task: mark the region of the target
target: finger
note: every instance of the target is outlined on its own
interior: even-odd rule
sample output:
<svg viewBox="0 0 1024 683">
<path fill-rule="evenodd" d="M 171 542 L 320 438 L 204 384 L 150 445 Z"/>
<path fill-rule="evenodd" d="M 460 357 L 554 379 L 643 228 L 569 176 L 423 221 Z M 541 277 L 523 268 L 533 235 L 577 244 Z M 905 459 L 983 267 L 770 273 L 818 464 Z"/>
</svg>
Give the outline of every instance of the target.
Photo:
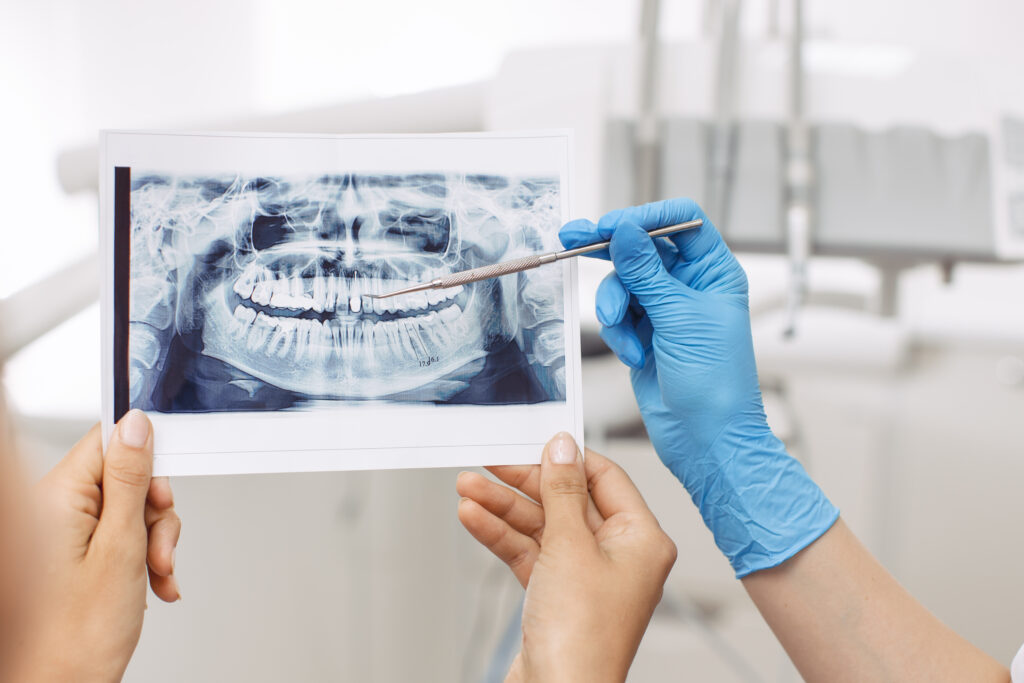
<svg viewBox="0 0 1024 683">
<path fill-rule="evenodd" d="M 616 272 L 622 284 L 638 301 L 652 318 L 662 313 L 658 304 L 668 300 L 677 300 L 689 291 L 687 287 L 671 276 L 665 267 L 659 252 L 650 236 L 633 222 L 620 222 L 613 235 L 610 249 Z"/>
<path fill-rule="evenodd" d="M 542 507 L 506 487 L 491 481 L 479 474 L 472 472 L 463 472 L 458 475 L 456 489 L 460 496 L 472 499 L 494 515 L 502 519 L 519 532 L 539 541 L 544 524 L 544 515 Z"/>
<path fill-rule="evenodd" d="M 601 236 L 595 223 L 585 219 L 577 219 L 567 223 L 559 230 L 559 238 L 563 246 L 568 249 L 592 244 L 609 239 Z M 605 260 L 609 260 L 610 256 L 607 249 L 602 250 L 588 254 L 586 256 Z"/>
<path fill-rule="evenodd" d="M 148 419 L 142 411 L 132 410 L 121 419 L 113 433 L 104 459 L 102 480 L 103 506 L 96 533 L 98 537 L 119 542 L 128 542 L 146 537 L 145 514 L 146 499 L 150 486 L 152 467 L 152 430 Z"/>
<path fill-rule="evenodd" d="M 626 473 L 613 461 L 587 448 L 584 465 L 587 481 L 595 507 L 595 512 L 604 518 L 618 511 L 650 511 L 642 497 Z M 496 466 L 486 468 L 504 482 L 517 487 L 529 496 L 532 489 L 539 498 L 539 477 L 540 469 L 536 466 Z M 604 502 L 601 506 L 596 506 L 598 497 Z M 592 530 L 600 525 L 591 525 Z M 631 497 L 630 491 L 635 492 Z"/>
<path fill-rule="evenodd" d="M 532 569 L 540 551 L 539 545 L 531 538 L 515 530 L 506 522 L 500 519 L 471 499 L 465 498 L 459 502 L 458 513 L 460 521 L 473 537 L 507 565 L 522 585 L 526 588 Z"/>
<path fill-rule="evenodd" d="M 620 513 L 631 513 L 654 517 L 639 491 L 626 472 L 613 461 L 587 448 L 584 461 L 586 474 L 591 494 L 598 509 L 606 519 Z"/>
<path fill-rule="evenodd" d="M 102 508 L 102 493 L 101 486 L 103 463 L 101 428 L 98 424 L 93 426 L 41 480 L 36 488 L 40 495 L 41 514 L 51 522 L 53 527 L 52 547 L 73 553 L 73 557 L 80 560 L 87 555 L 90 541 L 95 531 Z"/>
<path fill-rule="evenodd" d="M 635 327 L 631 322 L 625 322 L 611 327 L 601 327 L 599 331 L 600 337 L 622 362 L 628 366 L 639 370 L 644 366 L 646 357 L 644 347 L 640 340 Z"/>
<path fill-rule="evenodd" d="M 539 486 L 540 469 L 538 465 L 507 465 L 503 466 L 490 466 L 484 467 L 503 482 L 521 491 L 535 501 L 540 501 Z"/>
<path fill-rule="evenodd" d="M 175 549 L 179 539 L 181 530 L 181 520 L 173 510 L 161 511 L 148 527 L 148 537 L 147 562 L 154 573 L 160 576 L 168 576 L 174 572 Z"/>
<path fill-rule="evenodd" d="M 720 234 L 697 203 L 690 199 L 683 198 L 660 201 L 613 211 L 604 215 L 598 222 L 598 233 L 602 239 L 610 239 L 617 226 L 624 221 L 634 223 L 646 231 L 701 218 L 704 222 L 700 228 L 680 232 L 669 237 L 685 262 L 693 262 L 716 250 L 720 244 L 724 244 Z"/>
<path fill-rule="evenodd" d="M 163 576 L 158 575 L 150 568 L 148 573 L 151 589 L 156 596 L 165 602 L 172 603 L 181 599 L 180 589 L 175 575 Z"/>
<path fill-rule="evenodd" d="M 554 538 L 572 538 L 574 543 L 585 543 L 587 539 L 593 540 L 593 536 L 588 527 L 586 514 L 589 495 L 581 454 L 572 436 L 562 431 L 549 441 L 543 452 L 540 479 L 540 494 L 545 516 L 544 542 Z"/>
<path fill-rule="evenodd" d="M 168 477 L 154 477 L 151 481 L 147 497 L 147 501 L 148 505 L 158 510 L 167 509 L 173 507 L 174 503 L 173 492 Z"/>
<path fill-rule="evenodd" d="M 631 295 L 614 271 L 603 278 L 597 289 L 595 300 L 596 317 L 601 324 L 609 327 L 621 323 L 629 310 Z"/>
<path fill-rule="evenodd" d="M 76 482 L 99 485 L 102 479 L 103 462 L 101 425 L 97 423 L 71 448 L 66 456 L 48 473 L 47 477 L 70 478 Z"/>
<path fill-rule="evenodd" d="M 489 466 L 485 468 L 503 482 L 514 487 L 535 501 L 540 501 L 540 467 L 536 465 L 509 465 L 507 466 Z M 603 523 L 604 519 L 600 514 L 592 501 L 588 501 L 587 518 L 589 528 L 594 532 Z"/>
</svg>

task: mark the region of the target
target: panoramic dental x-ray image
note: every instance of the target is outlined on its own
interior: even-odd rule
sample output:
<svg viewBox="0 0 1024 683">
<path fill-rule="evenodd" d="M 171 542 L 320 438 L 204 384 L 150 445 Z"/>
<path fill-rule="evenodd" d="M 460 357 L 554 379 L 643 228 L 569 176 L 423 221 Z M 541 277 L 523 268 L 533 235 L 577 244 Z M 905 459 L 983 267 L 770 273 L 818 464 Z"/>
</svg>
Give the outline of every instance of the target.
<svg viewBox="0 0 1024 683">
<path fill-rule="evenodd" d="M 566 399 L 562 267 L 552 266 L 459 287 L 375 300 L 362 295 L 390 292 L 452 272 L 556 248 L 561 188 L 556 177 L 515 177 L 446 173 L 352 174 L 300 177 L 250 176 L 190 176 L 132 169 L 131 193 L 129 378 L 131 407 L 170 413 L 302 409 L 318 401 L 375 400 L 479 405 L 536 403 Z"/>
</svg>

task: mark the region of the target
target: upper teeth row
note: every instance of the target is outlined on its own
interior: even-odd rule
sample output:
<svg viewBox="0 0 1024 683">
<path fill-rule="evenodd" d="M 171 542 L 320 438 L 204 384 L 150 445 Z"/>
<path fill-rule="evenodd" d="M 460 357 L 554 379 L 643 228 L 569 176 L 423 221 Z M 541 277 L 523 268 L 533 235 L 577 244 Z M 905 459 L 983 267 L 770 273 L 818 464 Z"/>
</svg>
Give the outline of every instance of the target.
<svg viewBox="0 0 1024 683">
<path fill-rule="evenodd" d="M 463 290 L 462 286 L 440 290 L 430 290 L 381 299 L 362 299 L 363 294 L 381 294 L 411 286 L 416 283 L 404 281 L 357 276 L 349 278 L 325 275 L 305 279 L 297 275 L 290 278 L 278 277 L 265 267 L 254 271 L 248 270 L 234 282 L 233 289 L 242 299 L 250 300 L 260 305 L 286 309 L 322 312 L 348 311 L 358 312 L 361 307 L 379 314 L 422 309 L 452 299 Z"/>
</svg>

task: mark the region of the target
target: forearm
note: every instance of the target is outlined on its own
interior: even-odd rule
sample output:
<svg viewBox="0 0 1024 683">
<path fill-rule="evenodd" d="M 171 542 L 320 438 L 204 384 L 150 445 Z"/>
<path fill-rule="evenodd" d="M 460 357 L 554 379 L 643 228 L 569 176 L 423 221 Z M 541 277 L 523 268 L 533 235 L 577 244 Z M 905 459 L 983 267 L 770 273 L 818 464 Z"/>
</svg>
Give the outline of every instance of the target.
<svg viewBox="0 0 1024 683">
<path fill-rule="evenodd" d="M 806 681 L 838 683 L 845 681 L 901 681 L 1008 683 L 1008 670 L 940 622 L 901 587 L 840 520 L 818 540 L 779 567 L 756 572 L 742 579 L 745 588 Z"/>
</svg>

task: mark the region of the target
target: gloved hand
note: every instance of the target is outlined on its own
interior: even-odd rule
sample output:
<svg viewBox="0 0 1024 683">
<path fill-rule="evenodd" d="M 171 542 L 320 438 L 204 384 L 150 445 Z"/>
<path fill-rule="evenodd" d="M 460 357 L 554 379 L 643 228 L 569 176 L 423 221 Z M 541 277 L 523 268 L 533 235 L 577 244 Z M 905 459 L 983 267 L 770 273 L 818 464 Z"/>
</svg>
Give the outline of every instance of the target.
<svg viewBox="0 0 1024 683">
<path fill-rule="evenodd" d="M 838 512 L 767 425 L 755 365 L 748 306 L 748 287 L 745 273 L 703 211 L 692 200 L 676 199 L 610 212 L 596 224 L 582 219 L 564 225 L 559 235 L 566 248 L 611 239 L 610 249 L 594 255 L 612 260 L 616 270 L 600 284 L 595 302 L 603 340 L 631 370 L 632 385 L 648 432 L 658 455 L 686 488 L 738 577 L 782 563 L 822 535 L 837 520 Z M 644 231 L 703 217 L 703 227 L 654 241 Z"/>
</svg>

